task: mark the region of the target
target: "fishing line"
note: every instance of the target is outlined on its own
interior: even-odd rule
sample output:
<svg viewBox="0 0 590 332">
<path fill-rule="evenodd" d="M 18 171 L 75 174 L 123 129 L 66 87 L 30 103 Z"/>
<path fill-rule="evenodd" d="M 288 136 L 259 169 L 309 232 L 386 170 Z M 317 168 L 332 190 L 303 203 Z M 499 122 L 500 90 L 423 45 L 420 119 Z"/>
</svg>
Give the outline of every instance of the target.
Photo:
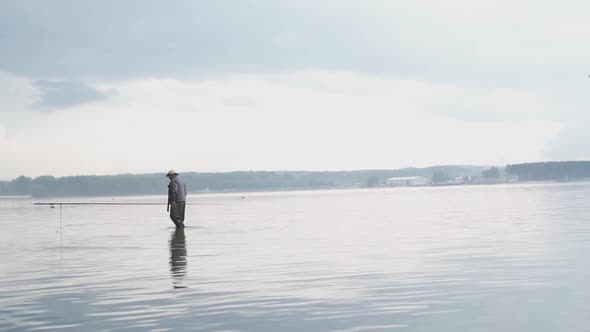
<svg viewBox="0 0 590 332">
<path fill-rule="evenodd" d="M 125 206 L 164 206 L 168 204 L 158 203 L 136 202 L 34 202 L 33 205 L 42 205 L 51 206 L 60 205 L 60 209 L 62 205 L 109 205 L 118 206 L 116 205 Z M 217 205 L 224 206 L 229 205 L 233 205 L 235 204 L 211 203 L 187 203 L 184 205 L 205 205 L 203 206 L 210 205 L 214 206 Z"/>
</svg>

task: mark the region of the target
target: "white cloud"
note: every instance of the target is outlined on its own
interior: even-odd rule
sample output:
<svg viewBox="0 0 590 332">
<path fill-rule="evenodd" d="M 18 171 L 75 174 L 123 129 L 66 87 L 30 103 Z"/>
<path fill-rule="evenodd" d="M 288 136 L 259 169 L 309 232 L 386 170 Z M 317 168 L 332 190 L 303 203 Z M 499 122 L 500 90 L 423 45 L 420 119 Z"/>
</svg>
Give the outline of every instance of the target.
<svg viewBox="0 0 590 332">
<path fill-rule="evenodd" d="M 549 123 L 537 117 L 540 101 L 530 94 L 507 90 L 480 90 L 424 81 L 380 79 L 358 74 L 342 72 L 306 71 L 263 75 L 235 75 L 200 81 L 185 81 L 170 79 L 157 79 L 104 83 L 94 86 L 100 91 L 117 91 L 106 100 L 50 113 L 21 112 L 13 117 L 28 124 L 15 129 L 8 138 L 8 144 L 16 144 L 23 150 L 9 152 L 7 158 L 18 161 L 19 169 L 3 167 L 1 177 L 13 177 L 22 173 L 30 175 L 103 174 L 129 172 L 155 172 L 172 168 L 201 171 L 264 169 L 293 169 L 326 170 L 372 168 L 389 168 L 458 163 L 498 164 L 539 158 L 546 142 L 554 136 L 560 124 Z M 460 109 L 467 106 L 473 112 L 523 115 L 518 121 L 489 121 L 462 118 L 448 112 L 455 108 Z"/>
<path fill-rule="evenodd" d="M 106 173 L 156 171 L 171 167 L 204 170 L 299 168 L 303 169 L 381 168 L 446 163 L 501 163 L 552 158 L 583 158 L 587 135 L 590 44 L 584 42 L 590 30 L 586 14 L 590 8 L 586 1 L 500 0 L 493 2 L 462 0 L 435 1 L 345 0 L 258 1 L 251 3 L 214 1 L 145 4 L 139 0 L 118 3 L 114 14 L 109 2 L 79 3 L 58 0 L 50 2 L 0 1 L 0 59 L 0 126 L 3 130 L 0 177 L 30 174 Z M 50 114 L 31 112 L 30 105 L 52 105 Z M 52 82 L 52 94 L 44 94 L 34 82 Z M 88 17 L 75 14 L 81 11 L 94 13 Z"/>
<path fill-rule="evenodd" d="M 27 108 L 34 104 L 38 99 L 41 93 L 35 86 L 31 80 L 25 78 L 12 75 L 0 71 L 0 124 L 4 116 L 3 113 L 19 111 Z"/>
<path fill-rule="evenodd" d="M 549 140 L 542 158 L 557 161 L 566 160 L 590 160 L 590 151 L 588 151 L 588 147 L 590 144 L 590 132 L 585 122 L 581 122 L 577 124 L 571 124 L 564 126 L 557 137 L 550 141 Z"/>
<path fill-rule="evenodd" d="M 590 56 L 590 46 L 584 39 L 590 32 L 590 24 L 586 18 L 590 5 L 582 1 L 507 0 L 489 1 L 450 0 L 446 1 L 428 0 L 404 1 L 389 0 L 261 1 L 247 2 L 226 1 L 158 3 L 146 4 L 138 0 L 117 2 L 117 13 L 111 11 L 112 1 L 85 3 L 55 0 L 51 2 L 24 3 L 17 1 L 0 2 L 0 12 L 7 18 L 0 21 L 0 27 L 5 37 L 0 40 L 0 48 L 4 49 L 0 69 L 37 78 L 82 81 L 89 78 L 116 79 L 140 79 L 152 76 L 193 78 L 206 73 L 297 71 L 312 67 L 340 71 L 353 71 L 382 75 L 445 80 L 452 82 L 470 81 L 474 85 L 481 85 L 491 81 L 507 86 L 514 82 L 505 79 L 508 73 L 516 76 L 538 70 L 537 66 L 554 65 L 556 76 L 563 78 L 563 69 L 575 64 L 587 64 Z M 535 79 L 523 77 L 523 83 L 538 84 Z M 75 13 L 88 11 L 94 14 L 81 17 Z"/>
<path fill-rule="evenodd" d="M 557 3 L 553 1 L 503 0 L 488 2 L 464 0 L 433 1 L 428 0 L 408 2 L 389 1 L 385 6 L 389 7 L 392 18 L 402 13 L 408 17 L 412 17 L 412 22 L 407 24 L 404 33 L 409 43 L 418 48 L 428 49 L 439 55 L 452 55 L 458 59 L 482 60 L 488 63 L 515 63 L 524 66 L 543 64 L 565 64 L 572 61 L 587 63 L 590 55 L 590 46 L 584 39 L 590 32 L 590 25 L 585 14 L 590 8 L 587 2 L 572 0 Z"/>
</svg>

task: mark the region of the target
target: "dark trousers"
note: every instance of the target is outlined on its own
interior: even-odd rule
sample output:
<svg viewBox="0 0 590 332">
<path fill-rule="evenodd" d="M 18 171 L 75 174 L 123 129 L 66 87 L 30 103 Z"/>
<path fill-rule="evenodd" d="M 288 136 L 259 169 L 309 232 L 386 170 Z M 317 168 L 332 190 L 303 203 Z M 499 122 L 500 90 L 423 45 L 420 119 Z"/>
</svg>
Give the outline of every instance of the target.
<svg viewBox="0 0 590 332">
<path fill-rule="evenodd" d="M 186 202 L 182 201 L 178 201 L 174 206 L 171 206 L 170 211 L 170 217 L 176 226 L 177 227 L 184 227 L 183 223 L 185 218 L 185 208 Z"/>
</svg>

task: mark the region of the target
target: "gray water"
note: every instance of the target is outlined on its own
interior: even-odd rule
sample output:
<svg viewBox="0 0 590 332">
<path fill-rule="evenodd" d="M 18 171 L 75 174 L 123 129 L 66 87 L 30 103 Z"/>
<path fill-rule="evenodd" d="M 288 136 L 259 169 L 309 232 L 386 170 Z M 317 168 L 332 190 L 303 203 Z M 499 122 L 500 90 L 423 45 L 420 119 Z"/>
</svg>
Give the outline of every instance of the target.
<svg viewBox="0 0 590 332">
<path fill-rule="evenodd" d="M 590 300 L 590 183 L 450 187 L 246 194 L 191 196 L 191 202 L 202 204 L 187 206 L 187 228 L 182 232 L 174 230 L 163 206 L 63 206 L 61 221 L 59 208 L 32 205 L 31 199 L 0 199 L 0 331 L 64 330 L 69 331 L 392 331 L 590 331 L 590 317 L 587 304 Z M 123 198 L 77 199 L 83 201 L 133 202 L 163 202 L 164 197 L 131 197 Z"/>
</svg>

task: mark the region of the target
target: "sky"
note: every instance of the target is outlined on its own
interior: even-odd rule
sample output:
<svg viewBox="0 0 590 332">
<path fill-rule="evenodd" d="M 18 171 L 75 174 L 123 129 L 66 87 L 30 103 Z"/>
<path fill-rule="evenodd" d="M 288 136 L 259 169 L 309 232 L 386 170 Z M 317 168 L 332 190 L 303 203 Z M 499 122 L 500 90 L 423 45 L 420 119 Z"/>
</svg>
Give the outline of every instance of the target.
<svg viewBox="0 0 590 332">
<path fill-rule="evenodd" d="M 143 173 L 178 171 L 392 169 L 401 167 L 459 164 L 498 165 L 532 161 L 590 159 L 590 121 L 588 90 L 590 86 L 590 21 L 586 20 L 590 5 L 585 1 L 502 0 L 492 1 L 464 0 L 230 0 L 202 1 L 108 0 L 94 1 L 56 0 L 50 1 L 0 0 L 0 180 L 20 176 Z"/>
</svg>

